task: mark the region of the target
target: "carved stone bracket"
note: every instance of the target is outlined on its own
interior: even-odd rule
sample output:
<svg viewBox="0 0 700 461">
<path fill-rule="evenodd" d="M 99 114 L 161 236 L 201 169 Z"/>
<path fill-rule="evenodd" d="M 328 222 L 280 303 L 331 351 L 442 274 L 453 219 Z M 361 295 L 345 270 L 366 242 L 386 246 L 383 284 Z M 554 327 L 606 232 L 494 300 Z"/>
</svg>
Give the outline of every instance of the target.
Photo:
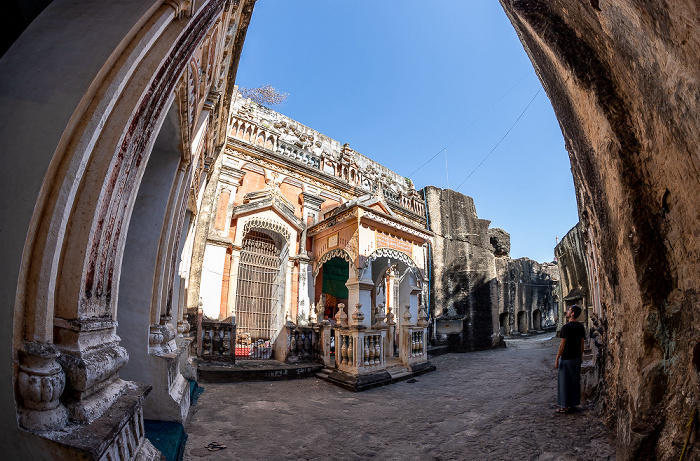
<svg viewBox="0 0 700 461">
<path fill-rule="evenodd" d="M 57 360 L 60 354 L 54 345 L 29 342 L 25 342 L 20 353 L 20 361 L 17 385 L 20 396 L 19 421 L 20 425 L 26 429 L 39 431 L 60 429 L 68 422 L 68 411 L 61 403 L 59 399 L 65 388 L 66 378 L 63 370 Z"/>
</svg>

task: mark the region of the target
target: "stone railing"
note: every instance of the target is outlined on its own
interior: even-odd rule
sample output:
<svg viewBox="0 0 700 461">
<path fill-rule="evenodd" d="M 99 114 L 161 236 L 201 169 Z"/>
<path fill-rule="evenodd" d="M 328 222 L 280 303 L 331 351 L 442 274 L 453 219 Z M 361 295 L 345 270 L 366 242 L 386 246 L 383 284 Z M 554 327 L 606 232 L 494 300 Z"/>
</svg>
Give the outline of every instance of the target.
<svg viewBox="0 0 700 461">
<path fill-rule="evenodd" d="M 386 330 L 338 329 L 336 332 L 336 367 L 342 371 L 354 374 L 361 374 L 375 372 L 386 368 L 385 355 L 385 346 Z"/>
<path fill-rule="evenodd" d="M 427 362 L 427 328 L 428 324 L 427 320 L 427 316 L 423 307 L 418 307 L 419 317 L 415 325 L 410 324 L 411 315 L 410 314 L 410 306 L 407 305 L 403 316 L 404 322 L 401 329 L 400 346 L 400 361 L 406 366 L 410 366 L 418 363 Z"/>
<path fill-rule="evenodd" d="M 277 153 L 285 156 L 291 159 L 302 163 L 313 168 L 320 169 L 321 165 L 321 159 L 315 155 L 306 150 L 280 140 L 278 143 Z"/>
<path fill-rule="evenodd" d="M 288 347 L 287 362 L 298 362 L 303 361 L 307 362 L 320 360 L 321 351 L 320 330 L 319 326 L 298 326 L 288 326 L 289 337 L 288 340 Z"/>
<path fill-rule="evenodd" d="M 205 359 L 235 361 L 235 348 L 236 328 L 231 319 L 221 321 L 204 318 L 201 313 L 198 315 L 197 330 L 197 355 L 201 358 Z"/>
</svg>

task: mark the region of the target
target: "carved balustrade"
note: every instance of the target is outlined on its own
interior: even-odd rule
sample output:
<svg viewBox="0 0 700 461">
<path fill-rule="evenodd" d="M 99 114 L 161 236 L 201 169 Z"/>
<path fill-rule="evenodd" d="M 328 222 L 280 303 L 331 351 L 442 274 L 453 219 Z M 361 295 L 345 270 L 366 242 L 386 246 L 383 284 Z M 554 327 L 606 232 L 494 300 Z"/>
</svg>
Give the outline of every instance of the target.
<svg viewBox="0 0 700 461">
<path fill-rule="evenodd" d="M 213 320 L 199 315 L 197 327 L 197 354 L 201 359 L 235 361 L 235 349 L 236 327 L 230 319 L 223 321 Z"/>
<path fill-rule="evenodd" d="M 336 332 L 336 366 L 339 370 L 353 374 L 361 374 L 375 372 L 386 368 L 385 355 L 385 346 L 386 330 L 338 329 Z"/>
<path fill-rule="evenodd" d="M 320 338 L 320 328 L 317 326 L 288 326 L 289 335 L 287 361 L 289 362 L 310 361 L 321 361 L 322 348 Z"/>
<path fill-rule="evenodd" d="M 410 314 L 410 306 L 406 305 L 405 312 L 403 316 L 404 322 L 401 329 L 400 346 L 400 357 L 401 361 L 405 366 L 409 366 L 413 364 L 425 362 L 428 360 L 427 353 L 427 330 L 428 324 L 427 319 L 427 315 L 423 306 L 419 306 L 418 311 L 418 320 L 415 325 L 410 324 L 411 315 Z"/>
</svg>

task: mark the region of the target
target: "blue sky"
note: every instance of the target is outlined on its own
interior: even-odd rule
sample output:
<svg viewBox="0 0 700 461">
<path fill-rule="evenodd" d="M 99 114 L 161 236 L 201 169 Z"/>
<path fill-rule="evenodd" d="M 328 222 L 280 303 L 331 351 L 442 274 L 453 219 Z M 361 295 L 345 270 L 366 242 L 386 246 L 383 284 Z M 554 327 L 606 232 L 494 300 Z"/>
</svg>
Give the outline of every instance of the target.
<svg viewBox="0 0 700 461">
<path fill-rule="evenodd" d="M 349 146 L 404 176 L 410 176 L 418 189 L 428 185 L 450 188 L 474 198 L 478 216 L 511 233 L 511 258 L 526 257 L 542 262 L 553 260 L 553 246 L 578 220 L 570 165 L 561 132 L 550 103 L 512 26 L 496 0 L 447 0 L 423 1 L 259 0 L 255 7 L 238 70 L 237 85 L 252 87 L 269 84 L 289 94 L 287 101 L 274 109 Z M 414 173 L 419 167 L 438 153 L 437 157 Z"/>
</svg>

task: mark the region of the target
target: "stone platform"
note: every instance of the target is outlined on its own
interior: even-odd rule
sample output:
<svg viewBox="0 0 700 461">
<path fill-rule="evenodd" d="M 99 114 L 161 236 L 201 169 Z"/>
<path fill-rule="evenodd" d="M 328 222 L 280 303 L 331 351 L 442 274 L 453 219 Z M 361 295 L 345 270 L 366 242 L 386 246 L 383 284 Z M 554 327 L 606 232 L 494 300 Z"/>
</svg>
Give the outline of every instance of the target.
<svg viewBox="0 0 700 461">
<path fill-rule="evenodd" d="M 275 360 L 269 359 L 265 360 L 238 360 L 235 364 L 229 363 L 206 362 L 198 364 L 198 376 L 200 381 L 206 383 L 228 383 L 250 381 L 274 381 L 298 379 L 312 377 L 322 370 L 323 366 L 317 363 L 309 362 L 301 362 L 292 364 L 280 362 Z"/>
<path fill-rule="evenodd" d="M 333 369 L 326 368 L 315 374 L 318 378 L 335 385 L 354 392 L 359 392 L 378 387 L 392 384 L 409 379 L 436 370 L 436 366 L 429 362 L 419 363 L 408 367 L 404 367 L 399 365 L 391 366 L 384 371 L 356 376 Z"/>
</svg>

